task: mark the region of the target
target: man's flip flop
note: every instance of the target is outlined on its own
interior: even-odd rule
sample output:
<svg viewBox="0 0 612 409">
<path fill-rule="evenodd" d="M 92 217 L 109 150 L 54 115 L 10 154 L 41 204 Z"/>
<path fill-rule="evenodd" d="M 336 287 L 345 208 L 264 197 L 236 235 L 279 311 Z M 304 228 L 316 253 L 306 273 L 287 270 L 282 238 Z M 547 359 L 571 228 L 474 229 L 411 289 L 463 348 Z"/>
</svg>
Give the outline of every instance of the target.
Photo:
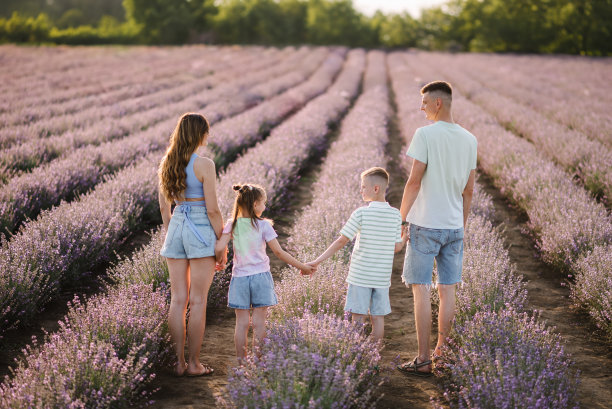
<svg viewBox="0 0 612 409">
<path fill-rule="evenodd" d="M 203 371 L 198 373 L 192 373 L 185 371 L 185 375 L 188 377 L 195 377 L 212 375 L 214 371 L 214 369 L 207 365 L 203 365 Z"/>
<path fill-rule="evenodd" d="M 413 362 L 406 362 L 397 366 L 397 369 L 401 372 L 407 375 L 410 375 L 422 377 L 428 377 L 434 374 L 430 371 L 425 372 L 417 370 L 419 368 L 433 364 L 431 360 L 428 360 L 421 363 L 417 362 L 418 358 L 415 358 Z"/>
</svg>

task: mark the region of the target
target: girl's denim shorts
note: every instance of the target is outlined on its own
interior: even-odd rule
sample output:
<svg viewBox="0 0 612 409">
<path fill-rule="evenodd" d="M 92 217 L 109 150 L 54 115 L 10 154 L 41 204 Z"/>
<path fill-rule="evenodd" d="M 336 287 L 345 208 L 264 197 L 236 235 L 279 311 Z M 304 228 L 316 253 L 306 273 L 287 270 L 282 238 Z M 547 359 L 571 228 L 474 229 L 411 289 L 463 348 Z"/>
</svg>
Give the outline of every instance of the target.
<svg viewBox="0 0 612 409">
<path fill-rule="evenodd" d="M 193 259 L 214 256 L 215 250 L 216 236 L 209 220 L 205 206 L 179 205 L 175 207 L 170 221 L 163 246 L 160 252 L 161 255 L 168 258 L 185 259 Z"/>
<path fill-rule="evenodd" d="M 273 279 L 269 271 L 251 275 L 238 277 L 232 277 L 230 283 L 228 297 L 228 307 L 236 309 L 246 309 L 272 306 L 278 304 L 277 297 L 275 293 Z"/>
</svg>

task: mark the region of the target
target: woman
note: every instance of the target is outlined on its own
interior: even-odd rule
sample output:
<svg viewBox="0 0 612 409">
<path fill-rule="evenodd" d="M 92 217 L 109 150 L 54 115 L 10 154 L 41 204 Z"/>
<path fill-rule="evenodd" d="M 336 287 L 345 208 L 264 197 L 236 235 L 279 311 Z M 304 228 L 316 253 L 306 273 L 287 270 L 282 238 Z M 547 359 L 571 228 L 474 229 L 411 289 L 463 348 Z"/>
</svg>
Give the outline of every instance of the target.
<svg viewBox="0 0 612 409">
<path fill-rule="evenodd" d="M 169 314 L 169 328 L 177 359 L 175 370 L 176 375 L 200 376 L 212 374 L 213 368 L 200 363 L 199 356 L 205 330 L 207 295 L 215 273 L 215 242 L 222 234 L 223 222 L 217 199 L 215 183 L 216 179 L 215 163 L 211 160 L 197 155 L 196 149 L 207 144 L 209 128 L 208 121 L 201 114 L 188 113 L 181 116 L 174 131 L 171 136 L 169 145 L 159 167 L 159 201 L 166 237 L 160 254 L 167 258 L 171 288 L 171 300 Z M 185 320 L 188 303 L 190 307 L 190 313 L 187 331 L 188 339 L 188 363 L 184 355 L 186 325 Z M 171 205 L 173 201 L 177 204 L 172 214 Z"/>
</svg>

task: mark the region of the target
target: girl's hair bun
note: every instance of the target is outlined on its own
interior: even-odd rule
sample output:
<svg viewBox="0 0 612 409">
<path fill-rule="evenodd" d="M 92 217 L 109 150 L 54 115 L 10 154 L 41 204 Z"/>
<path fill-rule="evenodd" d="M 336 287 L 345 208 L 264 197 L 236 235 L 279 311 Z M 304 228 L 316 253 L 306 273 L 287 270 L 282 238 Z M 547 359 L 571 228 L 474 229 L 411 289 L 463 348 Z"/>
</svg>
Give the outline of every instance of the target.
<svg viewBox="0 0 612 409">
<path fill-rule="evenodd" d="M 236 184 L 232 186 L 233 190 L 236 191 L 240 191 L 242 187 L 241 185 L 237 184 Z"/>
</svg>

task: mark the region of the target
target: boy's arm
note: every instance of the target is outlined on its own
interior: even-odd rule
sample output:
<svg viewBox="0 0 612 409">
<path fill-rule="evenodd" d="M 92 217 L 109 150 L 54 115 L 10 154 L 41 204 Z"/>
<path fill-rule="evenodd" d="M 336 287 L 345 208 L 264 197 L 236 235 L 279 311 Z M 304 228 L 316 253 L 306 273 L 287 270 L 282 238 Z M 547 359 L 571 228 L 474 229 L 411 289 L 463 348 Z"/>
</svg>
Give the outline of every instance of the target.
<svg viewBox="0 0 612 409">
<path fill-rule="evenodd" d="M 345 246 L 350 240 L 345 235 L 340 235 L 325 251 L 324 253 L 320 255 L 317 259 L 312 262 L 314 264 L 318 264 L 324 261 L 329 258 L 339 250 Z"/>
</svg>

